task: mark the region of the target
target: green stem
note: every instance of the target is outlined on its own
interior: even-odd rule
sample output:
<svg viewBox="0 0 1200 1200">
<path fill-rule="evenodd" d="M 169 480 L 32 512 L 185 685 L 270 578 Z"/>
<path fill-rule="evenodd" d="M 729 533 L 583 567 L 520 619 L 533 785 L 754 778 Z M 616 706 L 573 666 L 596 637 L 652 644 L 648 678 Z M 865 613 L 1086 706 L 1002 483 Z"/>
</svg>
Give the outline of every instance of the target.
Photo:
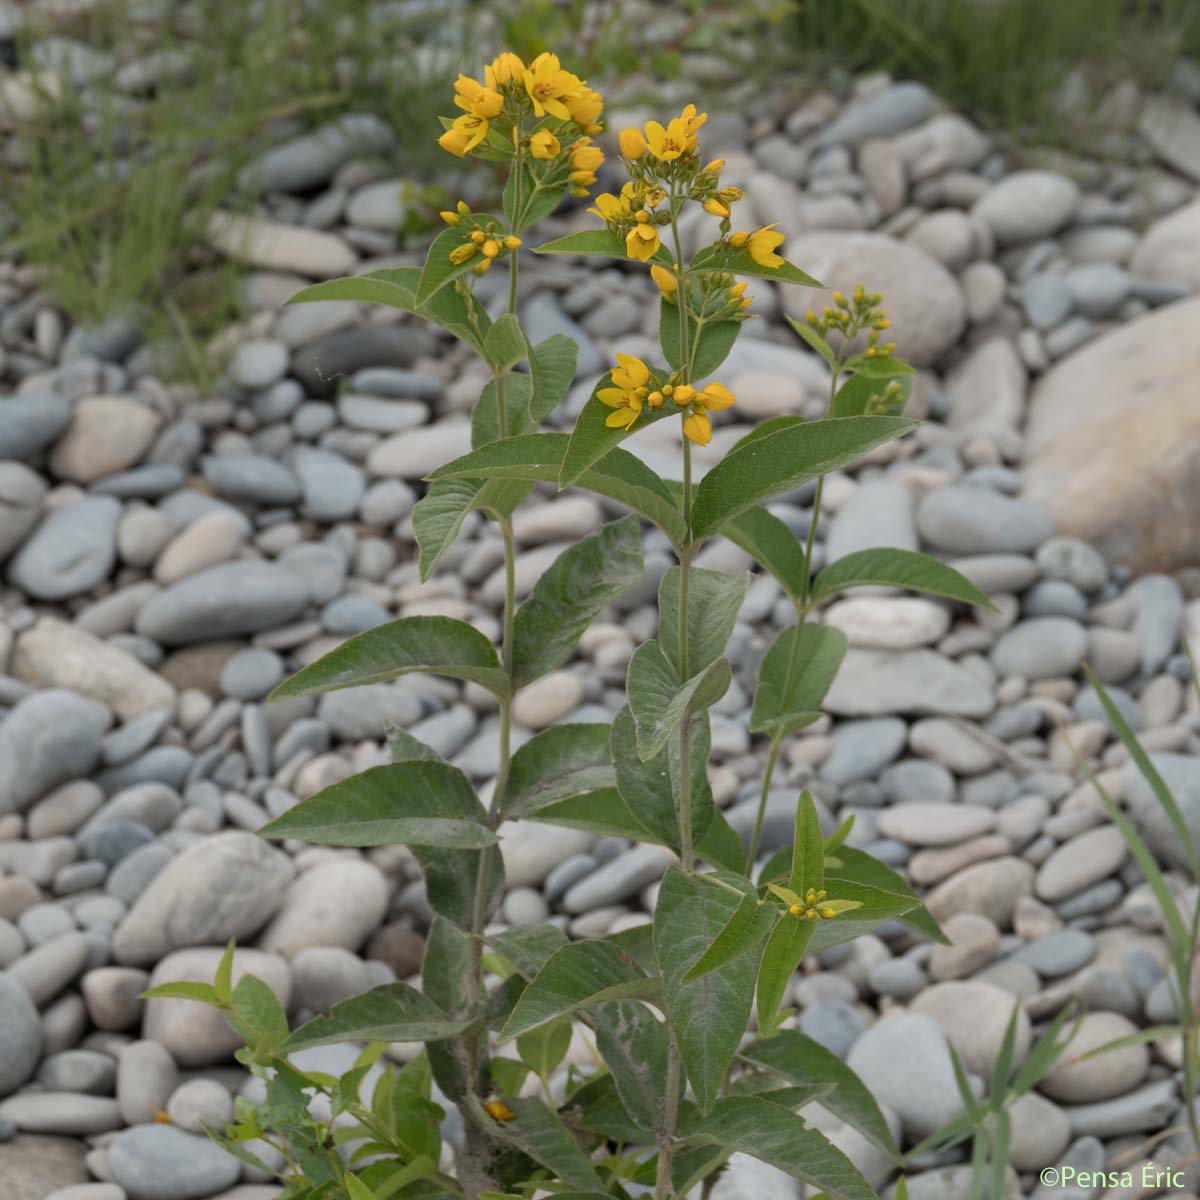
<svg viewBox="0 0 1200 1200">
<path fill-rule="evenodd" d="M 690 874 L 694 864 L 694 852 L 692 834 L 691 766 L 690 760 L 691 712 L 685 710 L 679 729 L 679 818 L 681 867 Z M 693 548 L 690 542 L 680 554 L 680 581 L 678 603 L 678 635 L 680 673 L 681 683 L 690 679 L 690 659 L 688 643 L 688 615 L 691 563 Z M 692 497 L 692 469 L 690 441 L 683 436 L 683 500 L 685 519 L 689 527 Z"/>
<path fill-rule="evenodd" d="M 772 738 L 765 768 L 756 816 L 751 838 L 747 852 L 745 871 L 746 876 L 751 875 L 757 856 L 764 822 L 768 796 L 777 758 L 781 747 L 781 737 L 776 733 Z"/>
<path fill-rule="evenodd" d="M 674 1140 L 678 1114 L 678 1105 L 681 1077 L 681 1060 L 673 1036 L 669 1040 L 664 1108 L 658 1134 L 659 1154 L 656 1173 L 655 1200 L 673 1200 L 674 1190 L 672 1176 Z"/>
<path fill-rule="evenodd" d="M 681 239 L 678 223 L 676 194 L 673 189 L 669 200 L 671 207 L 671 225 L 678 285 L 676 295 L 680 311 L 680 363 L 688 375 L 682 382 L 691 383 L 689 346 L 687 273 L 684 262 Z M 690 512 L 690 508 L 684 511 Z"/>
</svg>

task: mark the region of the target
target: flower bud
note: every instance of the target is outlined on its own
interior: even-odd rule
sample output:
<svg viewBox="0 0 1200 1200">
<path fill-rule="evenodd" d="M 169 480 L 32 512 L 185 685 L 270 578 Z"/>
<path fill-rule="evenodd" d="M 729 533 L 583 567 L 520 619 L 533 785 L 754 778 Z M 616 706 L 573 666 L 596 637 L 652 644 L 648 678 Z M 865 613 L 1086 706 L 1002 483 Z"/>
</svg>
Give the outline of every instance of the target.
<svg viewBox="0 0 1200 1200">
<path fill-rule="evenodd" d="M 621 131 L 618 138 L 620 150 L 624 157 L 631 160 L 637 160 L 644 156 L 648 149 L 646 140 L 641 130 L 631 127 Z"/>
</svg>

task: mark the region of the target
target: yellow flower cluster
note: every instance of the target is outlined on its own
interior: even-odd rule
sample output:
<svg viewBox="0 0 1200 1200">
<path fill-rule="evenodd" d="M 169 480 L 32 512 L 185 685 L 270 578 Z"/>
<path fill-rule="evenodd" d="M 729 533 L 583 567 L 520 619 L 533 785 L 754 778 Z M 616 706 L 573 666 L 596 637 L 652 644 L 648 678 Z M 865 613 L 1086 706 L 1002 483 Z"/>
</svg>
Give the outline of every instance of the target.
<svg viewBox="0 0 1200 1200">
<path fill-rule="evenodd" d="M 596 207 L 587 210 L 605 221 L 611 228 L 624 233 L 627 254 L 632 258 L 645 262 L 655 255 L 661 244 L 659 226 L 667 223 L 669 218 L 665 213 L 657 214 L 653 211 L 667 195 L 662 187 L 629 181 L 623 187 L 619 196 L 603 193 L 596 196 Z"/>
<path fill-rule="evenodd" d="M 633 162 L 649 153 L 660 163 L 673 162 L 687 155 L 695 155 L 698 145 L 697 132 L 707 119 L 707 114 L 697 112 L 695 104 L 687 104 L 679 117 L 671 119 L 666 127 L 656 121 L 647 122 L 642 130 L 633 127 L 623 130 L 618 137 L 622 155 Z"/>
<path fill-rule="evenodd" d="M 866 294 L 863 285 L 858 283 L 849 299 L 836 289 L 831 295 L 835 306 L 825 306 L 819 318 L 812 310 L 806 311 L 806 323 L 823 337 L 831 331 L 842 333 L 848 341 L 865 330 L 870 330 L 865 356 L 869 358 L 888 357 L 895 349 L 895 342 L 879 343 L 879 334 L 890 327 L 891 323 L 881 306 L 882 294 Z"/>
<path fill-rule="evenodd" d="M 712 382 L 700 390 L 689 384 L 668 382 L 652 389 L 652 374 L 646 363 L 634 356 L 617 352 L 618 367 L 611 372 L 613 387 L 599 389 L 596 397 L 606 406 L 613 409 L 604 422 L 610 428 L 629 428 L 635 424 L 644 407 L 659 410 L 668 399 L 684 413 L 683 430 L 688 439 L 697 445 L 707 445 L 713 435 L 710 413 L 730 407 L 735 401 L 733 394 L 720 383 Z"/>
<path fill-rule="evenodd" d="M 487 136 L 493 122 L 506 113 L 515 122 L 522 113 L 532 112 L 538 120 L 547 117 L 574 124 L 583 134 L 590 135 L 600 131 L 599 118 L 603 109 L 602 97 L 577 76 L 562 67 L 557 56 L 544 51 L 527 66 L 516 54 L 505 51 L 484 68 L 484 81 L 460 74 L 455 84 L 455 105 L 464 111 L 438 139 L 439 145 L 456 156 L 462 157 L 478 147 Z M 552 131 L 544 130 L 535 133 L 530 144 L 534 158 L 557 157 L 558 149 L 548 150 L 551 143 L 557 148 L 558 140 Z M 572 170 L 588 171 L 572 164 Z"/>
<path fill-rule="evenodd" d="M 455 227 L 462 226 L 465 222 L 470 230 L 468 239 L 450 251 L 448 257 L 452 264 L 461 266 L 480 256 L 474 268 L 476 274 L 482 275 L 490 268 L 491 262 L 505 252 L 515 252 L 522 244 L 521 239 L 514 235 L 506 235 L 491 219 L 476 219 L 465 202 L 460 201 L 455 209 L 440 212 L 441 219 L 448 225 Z"/>
</svg>

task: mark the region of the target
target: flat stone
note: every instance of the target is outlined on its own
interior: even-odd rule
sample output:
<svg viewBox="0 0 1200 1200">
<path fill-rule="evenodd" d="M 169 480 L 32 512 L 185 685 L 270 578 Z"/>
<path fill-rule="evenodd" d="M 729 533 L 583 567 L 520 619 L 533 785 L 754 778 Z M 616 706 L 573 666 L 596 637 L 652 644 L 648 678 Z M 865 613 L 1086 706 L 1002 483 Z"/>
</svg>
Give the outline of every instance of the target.
<svg viewBox="0 0 1200 1200">
<path fill-rule="evenodd" d="M 273 146 L 244 168 L 239 176 L 239 186 L 266 192 L 273 191 L 298 193 L 310 191 L 330 180 L 340 167 L 357 154 L 368 154 L 386 149 L 394 144 L 395 134 L 388 124 L 372 113 L 350 113 L 308 133 Z"/>
<path fill-rule="evenodd" d="M 381 871 L 371 863 L 354 859 L 327 862 L 300 874 L 291 885 L 280 903 L 275 903 L 278 913 L 262 934 L 258 944 L 265 951 L 290 958 L 310 946 L 333 946 L 356 951 L 383 921 L 389 897 L 389 887 Z"/>
<path fill-rule="evenodd" d="M 1032 865 L 1018 858 L 1003 857 L 967 866 L 937 886 L 926 898 L 926 906 L 939 922 L 959 912 L 973 912 L 986 917 L 1003 930 L 1011 927 L 1012 914 L 1019 899 L 1032 893 L 1035 871 Z"/>
<path fill-rule="evenodd" d="M 1018 1011 L 1013 1063 L 1020 1063 L 1028 1053 L 1032 1040 L 1032 1027 L 1027 1015 L 1010 993 L 992 985 L 976 981 L 955 980 L 933 984 L 914 1000 L 909 1011 L 935 1019 L 969 1072 L 990 1078 L 1005 1037 L 1014 1009 Z"/>
<path fill-rule="evenodd" d="M 620 902 L 634 895 L 644 887 L 660 879 L 672 856 L 665 848 L 653 845 L 641 845 L 624 852 L 572 886 L 562 899 L 562 907 L 568 912 L 576 914 L 587 912 Z"/>
<path fill-rule="evenodd" d="M 992 664 L 1000 675 L 1036 679 L 1070 676 L 1076 673 L 1087 652 L 1088 634 L 1078 621 L 1059 616 L 1047 616 L 1025 620 L 1001 636 L 993 649 L 991 657 Z"/>
<path fill-rule="evenodd" d="M 49 513 L 9 563 L 9 580 L 28 595 L 41 600 L 58 600 L 88 592 L 109 575 L 115 562 L 115 536 L 122 505 L 112 497 L 96 496 L 82 499 Z"/>
<path fill-rule="evenodd" d="M 204 1127 L 221 1128 L 232 1121 L 234 1116 L 233 1098 L 227 1088 L 214 1079 L 195 1078 L 184 1083 L 175 1089 L 167 1102 L 166 1111 L 173 1124 L 187 1132 L 204 1135 Z"/>
<path fill-rule="evenodd" d="M 862 779 L 873 779 L 901 753 L 905 743 L 907 728 L 904 722 L 896 718 L 877 718 L 877 719 L 839 723 L 832 736 L 832 749 L 821 765 L 820 777 L 841 786 Z"/>
<path fill-rule="evenodd" d="M 854 145 L 872 138 L 883 138 L 902 133 L 930 117 L 937 109 L 937 100 L 924 84 L 906 81 L 893 84 L 874 94 L 854 101 L 823 129 L 817 142 L 822 145 L 845 143 Z"/>
<path fill-rule="evenodd" d="M 468 452 L 471 448 L 470 423 L 453 419 L 402 432 L 383 439 L 372 448 L 367 457 L 367 468 L 373 475 L 409 479 L 421 479 L 436 466 L 441 465 Z"/>
<path fill-rule="evenodd" d="M 208 1138 L 187 1133 L 170 1125 L 144 1124 L 123 1131 L 110 1144 L 108 1158 L 114 1181 L 123 1187 L 130 1200 L 199 1200 L 236 1183 L 241 1172 L 241 1163 Z"/>
<path fill-rule="evenodd" d="M 350 518 L 355 514 L 365 490 L 365 480 L 360 470 L 338 454 L 323 450 L 304 448 L 295 454 L 292 465 L 301 482 L 303 511 L 308 517 L 327 523 L 332 523 Z"/>
<path fill-rule="evenodd" d="M 1125 802 L 1131 816 L 1150 847 L 1167 860 L 1181 867 L 1188 866 L 1187 855 L 1173 824 L 1136 765 L 1131 760 L 1125 766 L 1122 778 Z M 1194 840 L 1200 843 L 1200 760 L 1191 755 L 1152 752 L 1150 759 L 1175 799 Z M 4 729 L 0 725 L 0 738 Z"/>
<path fill-rule="evenodd" d="M 159 1113 L 165 1110 L 168 1099 L 179 1083 L 179 1074 L 174 1060 L 166 1049 L 154 1041 L 142 1040 L 125 1047 L 120 1056 L 117 1075 L 116 1096 L 122 1119 L 128 1126 L 153 1122 Z"/>
<path fill-rule="evenodd" d="M 1082 1061 L 1080 1056 L 1120 1038 L 1128 1038 L 1137 1033 L 1137 1027 L 1125 1017 L 1113 1012 L 1088 1012 L 1082 1016 L 1071 1042 L 1070 1053 L 1046 1075 L 1037 1087 L 1052 1099 L 1071 1104 L 1083 1104 L 1109 1099 L 1130 1091 L 1142 1082 L 1149 1068 L 1149 1051 L 1144 1044 L 1128 1044 Z"/>
<path fill-rule="evenodd" d="M 76 627 L 51 617 L 43 617 L 17 638 L 10 670 L 14 676 L 38 688 L 60 688 L 85 696 L 112 709 L 123 722 L 164 706 L 174 707 L 176 693 L 170 683 L 146 667 L 130 654 Z"/>
<path fill-rule="evenodd" d="M 1039 504 L 1006 496 L 986 489 L 964 485 L 938 489 L 930 493 L 917 509 L 917 524 L 923 538 L 939 550 L 955 555 L 1020 554 L 1032 552 L 1054 532 L 1053 520 Z"/>
<path fill-rule="evenodd" d="M 896 650 L 911 649 L 936 643 L 946 634 L 950 625 L 950 612 L 944 605 L 916 597 L 855 596 L 837 601 L 824 611 L 824 623 L 844 631 L 852 645 L 869 648 Z"/>
<path fill-rule="evenodd" d="M 22 810 L 60 784 L 87 776 L 99 761 L 102 739 L 112 723 L 108 709 L 94 701 L 61 689 L 49 689 L 31 694 L 14 706 L 0 724 L 0 813 Z"/>
<path fill-rule="evenodd" d="M 1016 430 L 1023 417 L 1028 372 L 1011 341 L 1004 338 L 991 338 L 979 345 L 946 378 L 946 396 L 949 404 L 948 425 L 950 429 L 969 434 L 992 434 Z"/>
<path fill-rule="evenodd" d="M 1200 183 L 1200 119 L 1192 105 L 1183 99 L 1167 96 L 1150 96 L 1142 107 L 1137 127 L 1165 164 Z"/>
<path fill-rule="evenodd" d="M 1164 283 L 1181 283 L 1192 289 L 1200 288 L 1200 200 L 1176 209 L 1151 224 L 1139 241 L 1130 263 L 1130 270 L 1134 277 Z"/>
<path fill-rule="evenodd" d="M 12 1094 L 33 1075 L 42 1054 L 42 1031 L 38 1012 L 23 986 L 4 971 L 0 971 L 0 1098 Z M 3 1147 L 0 1145 L 0 1163 L 3 1163 Z"/>
<path fill-rule="evenodd" d="M 879 833 L 913 845 L 932 846 L 952 845 L 990 831 L 994 828 L 996 817 L 990 809 L 960 804 L 942 804 L 923 802 L 916 802 L 892 806 L 880 814 L 878 824 Z"/>
<path fill-rule="evenodd" d="M 1020 949 L 1012 956 L 1013 960 L 1030 966 L 1045 979 L 1053 979 L 1068 975 L 1090 962 L 1096 953 L 1096 941 L 1086 932 L 1076 929 L 1061 929 L 1037 938 Z"/>
<path fill-rule="evenodd" d="M 860 484 L 840 506 L 833 516 L 825 544 L 827 560 L 834 561 L 851 553 L 882 546 L 915 551 L 919 546 L 914 520 L 912 493 L 903 485 L 890 479 L 872 479 Z"/>
<path fill-rule="evenodd" d="M 0 564 L 21 544 L 37 523 L 47 488 L 45 480 L 37 473 L 21 463 L 0 461 Z"/>
<path fill-rule="evenodd" d="M 204 476 L 219 495 L 235 500 L 271 507 L 292 505 L 301 498 L 302 485 L 293 472 L 281 463 L 268 456 L 244 452 L 208 456 L 203 463 Z"/>
<path fill-rule="evenodd" d="M 916 246 L 880 234 L 822 231 L 803 234 L 788 243 L 785 252 L 789 261 L 806 264 L 804 268 L 831 287 L 849 294 L 860 281 L 884 295 L 884 306 L 893 325 L 889 333 L 906 359 L 918 367 L 935 364 L 958 339 L 967 324 L 966 300 L 956 279 L 945 267 Z M 802 294 L 784 293 L 784 309 L 802 321 L 806 310 L 832 303 L 829 293 L 805 289 Z"/>
<path fill-rule="evenodd" d="M 350 273 L 358 259 L 356 253 L 343 239 L 332 234 L 264 218 L 217 210 L 209 219 L 207 234 L 209 244 L 223 255 L 263 269 L 293 272 L 313 278 L 322 279 Z"/>
<path fill-rule="evenodd" d="M 260 929 L 281 905 L 293 871 L 287 856 L 256 836 L 239 831 L 227 831 L 193 845 L 176 856 L 139 897 L 113 936 L 113 955 L 123 965 L 141 965 L 155 962 L 168 952 L 185 947 L 222 944 L 232 938 L 242 940 Z"/>
<path fill-rule="evenodd" d="M 84 1184 L 92 1177 L 85 1164 L 86 1147 L 78 1139 L 20 1133 L 14 1140 L 0 1143 L 0 1177 L 10 1191 L 4 1200 L 46 1200 L 55 1189 Z"/>
<path fill-rule="evenodd" d="M 990 689 L 964 668 L 932 650 L 925 649 L 897 652 L 860 649 L 851 647 L 823 705 L 828 711 L 840 716 L 873 716 L 903 714 L 984 717 L 991 712 L 995 703 Z"/>
<path fill-rule="evenodd" d="M 1101 336 L 1048 371 L 1033 389 L 1026 435 L 1027 454 L 1023 495 L 1047 509 L 1059 531 L 1094 545 L 1109 562 L 1126 564 L 1136 572 L 1165 571 L 1200 561 L 1200 545 L 1194 535 L 1200 513 L 1200 496 L 1187 455 L 1179 451 L 1200 439 L 1200 415 L 1192 401 L 1192 383 L 1200 366 L 1200 347 L 1190 335 L 1200 317 L 1200 298 L 1169 305 Z M 1164 510 L 1174 514 L 1171 521 L 1162 520 Z"/>
<path fill-rule="evenodd" d="M 301 615 L 308 601 L 303 579 L 282 565 L 264 562 L 235 562 L 208 568 L 175 583 L 154 596 L 137 615 L 136 632 L 165 645 L 181 645 L 202 641 L 215 641 L 275 628 Z"/>
<path fill-rule="evenodd" d="M 985 222 L 999 241 L 1003 243 L 1026 241 L 1051 235 L 1068 222 L 1079 202 L 1079 188 L 1070 179 L 1052 172 L 1039 170 L 1027 170 L 1012 173 L 993 186 L 974 207 L 973 214 Z"/>
<path fill-rule="evenodd" d="M 225 562 L 235 555 L 250 525 L 245 518 L 230 508 L 217 508 L 200 516 L 180 532 L 166 544 L 154 565 L 154 577 L 159 583 L 169 584 L 205 568 Z"/>
<path fill-rule="evenodd" d="M 1128 850 L 1123 837 L 1117 828 L 1105 825 L 1078 835 L 1057 848 L 1038 868 L 1035 890 L 1038 897 L 1050 903 L 1056 903 L 1085 889 L 1115 874 L 1127 859 Z"/>
<path fill-rule="evenodd" d="M 0 1119 L 12 1120 L 22 1132 L 80 1136 L 89 1136 L 108 1132 L 120 1128 L 122 1123 L 116 1101 L 109 1098 L 62 1092 L 44 1092 L 26 1091 L 0 1102 Z"/>
<path fill-rule="evenodd" d="M 54 443 L 71 419 L 71 406 L 67 400 L 51 392 L 13 395 L 0 399 L 0 460 L 19 462 L 32 460 L 42 449 Z"/>
<path fill-rule="evenodd" d="M 86 965 L 92 947 L 84 934 L 68 932 L 32 949 L 8 968 L 9 977 L 21 985 L 26 991 L 35 1005 L 43 1007 L 52 1000 L 70 983 L 79 976 Z M 65 1130 L 47 1130 L 51 1132 L 68 1132 Z"/>
</svg>

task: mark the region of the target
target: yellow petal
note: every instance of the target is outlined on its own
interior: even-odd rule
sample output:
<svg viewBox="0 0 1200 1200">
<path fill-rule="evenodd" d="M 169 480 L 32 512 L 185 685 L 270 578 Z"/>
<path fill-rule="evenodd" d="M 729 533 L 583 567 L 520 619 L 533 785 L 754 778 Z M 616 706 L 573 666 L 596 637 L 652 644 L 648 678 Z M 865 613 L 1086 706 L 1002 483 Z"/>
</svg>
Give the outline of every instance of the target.
<svg viewBox="0 0 1200 1200">
<path fill-rule="evenodd" d="M 684 418 L 683 430 L 686 437 L 694 443 L 702 446 L 708 444 L 711 439 L 711 422 L 707 414 L 697 413 L 690 413 Z"/>
<path fill-rule="evenodd" d="M 596 394 L 598 399 L 604 404 L 610 407 L 619 407 L 624 405 L 626 393 L 623 389 L 617 388 L 607 388 L 598 390 Z"/>
<path fill-rule="evenodd" d="M 626 428 L 637 420 L 638 413 L 631 408 L 621 408 L 609 414 L 605 421 L 606 428 Z"/>
</svg>

